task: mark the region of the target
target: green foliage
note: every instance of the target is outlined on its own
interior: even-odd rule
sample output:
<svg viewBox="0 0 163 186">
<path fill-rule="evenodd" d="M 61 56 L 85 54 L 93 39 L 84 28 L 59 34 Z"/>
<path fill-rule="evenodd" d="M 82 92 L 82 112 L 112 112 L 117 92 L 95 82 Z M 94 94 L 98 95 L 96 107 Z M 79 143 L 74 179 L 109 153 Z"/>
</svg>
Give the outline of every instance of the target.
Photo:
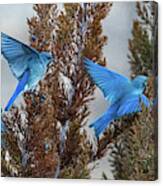
<svg viewBox="0 0 163 186">
<path fill-rule="evenodd" d="M 147 31 L 143 28 L 142 27 L 139 21 L 135 21 L 133 24 L 133 30 L 132 35 L 133 33 L 133 39 L 130 39 L 129 42 L 129 47 L 131 54 L 129 55 L 132 72 L 132 75 L 136 76 L 137 75 L 141 73 L 142 74 L 150 74 L 152 70 L 152 54 L 153 56 L 152 47 L 152 43 L 150 39 L 149 40 L 149 35 Z"/>
<path fill-rule="evenodd" d="M 148 110 L 144 108 L 142 113 L 138 114 L 134 119 L 133 121 L 126 123 L 131 126 L 119 136 L 115 144 L 115 148 L 112 152 L 111 156 L 115 159 L 111 162 L 115 165 L 114 170 L 114 175 L 115 179 L 130 180 L 154 180 L 156 179 L 156 175 L 157 165 L 155 159 L 157 155 L 157 152 L 155 147 L 156 137 L 157 133 L 155 131 L 156 123 L 154 118 L 151 112 Z"/>
<path fill-rule="evenodd" d="M 151 106 L 150 110 L 143 107 L 142 112 L 134 116 L 130 116 L 120 119 L 122 120 L 114 123 L 120 123 L 119 127 L 122 132 L 117 135 L 113 134 L 111 150 L 112 149 L 111 155 L 112 160 L 110 160 L 112 165 L 115 171 L 113 171 L 115 179 L 130 180 L 153 180 L 157 179 L 157 124 L 157 105 Z M 157 20 L 157 4 L 153 2 L 143 2 L 141 3 L 137 3 L 137 12 L 139 17 L 133 24 L 132 39 L 129 40 L 129 47 L 130 53 L 129 58 L 131 66 L 132 73 L 131 74 L 132 77 L 140 74 L 144 74 L 149 76 L 148 84 L 145 91 L 146 96 L 150 99 L 151 103 L 156 99 L 157 95 L 157 88 L 155 84 L 157 72 L 157 29 Z M 107 133 L 102 140 L 106 139 Z M 126 127 L 122 126 L 125 125 Z"/>
<path fill-rule="evenodd" d="M 138 2 L 136 5 L 138 17 L 138 19 L 133 22 L 132 38 L 130 39 L 129 40 L 129 50 L 130 52 L 128 56 L 129 58 L 129 62 L 131 65 L 132 74 L 130 75 L 133 77 L 139 74 L 151 75 L 153 72 L 153 62 L 154 60 L 157 65 L 157 61 L 155 61 L 153 57 L 154 57 L 155 53 L 157 53 L 157 48 L 154 43 L 157 43 L 157 35 L 156 37 L 157 31 L 157 30 L 155 34 L 155 29 L 157 29 L 157 21 L 156 22 L 157 16 L 157 3 L 153 2 L 141 2 L 143 3 Z"/>
</svg>

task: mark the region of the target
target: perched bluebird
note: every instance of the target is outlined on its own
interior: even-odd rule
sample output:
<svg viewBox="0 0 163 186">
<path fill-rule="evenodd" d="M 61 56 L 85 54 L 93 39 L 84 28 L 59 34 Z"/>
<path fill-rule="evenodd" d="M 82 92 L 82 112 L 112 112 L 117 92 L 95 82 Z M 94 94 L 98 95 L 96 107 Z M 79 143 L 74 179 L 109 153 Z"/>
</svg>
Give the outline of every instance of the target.
<svg viewBox="0 0 163 186">
<path fill-rule="evenodd" d="M 5 106 L 5 111 L 8 111 L 19 94 L 24 92 L 28 90 L 34 90 L 39 81 L 43 78 L 46 72 L 48 64 L 52 61 L 52 55 L 48 52 L 42 51 L 44 52 L 40 52 L 33 48 L 9 36 L 4 33 L 1 33 L 1 52 L 5 58 L 7 60 L 12 73 L 18 81 L 18 84 L 15 90 L 6 107 Z"/>
<path fill-rule="evenodd" d="M 109 107 L 104 114 L 89 126 L 94 128 L 96 136 L 97 137 L 104 132 L 104 130 L 108 127 L 112 120 L 119 118 L 126 115 L 138 112 L 142 111 L 141 110 L 142 102 L 146 107 L 150 107 L 150 103 L 148 99 L 143 93 L 144 90 L 147 83 L 147 77 L 142 75 L 137 76 L 132 80 L 131 80 L 124 76 L 112 71 L 105 68 L 100 65 L 97 64 L 87 58 L 84 58 L 84 64 L 86 69 L 92 80 L 102 91 L 106 100 L 109 102 Z"/>
</svg>

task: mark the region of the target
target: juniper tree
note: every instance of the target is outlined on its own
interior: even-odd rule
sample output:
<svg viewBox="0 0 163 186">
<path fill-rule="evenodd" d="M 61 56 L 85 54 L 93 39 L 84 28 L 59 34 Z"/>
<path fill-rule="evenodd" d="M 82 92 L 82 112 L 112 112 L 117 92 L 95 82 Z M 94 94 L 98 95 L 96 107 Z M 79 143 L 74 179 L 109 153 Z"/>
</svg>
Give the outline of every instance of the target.
<svg viewBox="0 0 163 186">
<path fill-rule="evenodd" d="M 122 118 L 120 122 L 121 127 L 121 131 L 120 135 L 116 135 L 116 137 L 113 143 L 112 153 L 111 155 L 113 158 L 111 162 L 114 169 L 114 175 L 115 179 L 119 179 L 144 180 L 155 180 L 157 177 L 157 103 L 152 100 L 157 100 L 157 87 L 155 82 L 157 81 L 157 31 L 157 3 L 153 2 L 144 2 L 140 3 L 137 3 L 136 6 L 138 17 L 133 23 L 132 37 L 129 41 L 129 62 L 131 65 L 131 78 L 139 74 L 143 74 L 148 76 L 148 84 L 146 88 L 145 93 L 150 100 L 151 101 L 151 105 L 150 109 L 143 108 L 142 113 L 137 114 L 126 118 Z"/>
<path fill-rule="evenodd" d="M 97 61 L 100 65 L 105 65 L 105 59 L 102 52 L 102 48 L 106 43 L 107 37 L 102 34 L 102 27 L 101 22 L 106 16 L 111 9 L 112 3 L 87 3 L 83 4 L 77 3 L 72 4 L 64 4 L 63 10 L 59 9 L 56 4 L 36 5 L 32 6 L 37 14 L 28 20 L 29 31 L 30 35 L 29 39 L 31 46 L 40 51 L 44 50 L 51 52 L 54 57 L 53 63 L 49 67 L 46 76 L 39 84 L 34 92 L 28 92 L 24 93 L 24 97 L 25 105 L 20 108 L 13 107 L 8 114 L 3 114 L 2 118 L 5 123 L 8 132 L 4 135 L 3 139 L 6 145 L 2 151 L 2 171 L 4 176 L 13 176 L 38 177 L 73 178 L 89 178 L 89 173 L 88 164 L 92 159 L 93 149 L 87 133 L 84 129 L 90 112 L 88 105 L 93 98 L 95 88 L 85 71 L 81 57 L 85 56 Z M 19 140 L 18 135 L 15 131 L 17 129 L 22 136 Z M 10 168 L 7 165 L 6 161 L 7 154 L 8 156 Z M 13 173 L 11 166 L 16 170 L 16 174 Z M 24 117 L 22 122 L 21 115 Z"/>
</svg>

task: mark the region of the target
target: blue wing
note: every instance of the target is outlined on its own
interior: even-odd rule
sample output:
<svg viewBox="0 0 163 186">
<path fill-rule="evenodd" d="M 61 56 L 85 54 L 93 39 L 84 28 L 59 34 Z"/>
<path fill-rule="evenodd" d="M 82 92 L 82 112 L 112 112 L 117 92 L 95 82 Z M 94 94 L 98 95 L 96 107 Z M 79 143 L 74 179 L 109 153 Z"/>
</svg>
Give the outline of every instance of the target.
<svg viewBox="0 0 163 186">
<path fill-rule="evenodd" d="M 114 104 L 110 106 L 102 115 L 103 116 L 101 116 L 90 125 L 89 126 L 89 127 L 93 127 L 95 131 L 96 137 L 98 138 L 100 134 L 104 132 L 104 131 L 110 124 L 112 120 L 116 118 L 116 114 L 118 106 L 118 104 Z"/>
<path fill-rule="evenodd" d="M 87 71 L 96 85 L 102 90 L 105 98 L 111 103 L 115 101 L 120 98 L 123 94 L 125 89 L 129 87 L 131 83 L 129 79 L 123 76 L 105 68 L 100 65 L 96 64 L 92 61 L 86 58 L 84 58 L 84 63 L 87 70 Z"/>
<path fill-rule="evenodd" d="M 143 103 L 145 107 L 149 108 L 150 104 L 149 100 L 148 99 L 145 95 L 141 94 L 143 95 L 134 95 L 136 96 L 132 95 L 130 96 L 121 103 L 121 105 L 118 110 L 117 115 L 118 117 L 129 114 L 139 112 L 141 111 L 142 102 Z"/>
<path fill-rule="evenodd" d="M 24 72 L 28 67 L 28 60 L 35 57 L 39 57 L 39 53 L 34 49 L 11 37 L 3 33 L 1 33 L 1 52 L 8 62 L 11 70 L 14 76 L 19 80 L 23 74 Z"/>
<path fill-rule="evenodd" d="M 24 89 L 27 84 L 29 77 L 29 75 L 30 73 L 28 69 L 23 75 L 17 86 L 15 91 L 9 101 L 6 107 L 5 106 L 5 111 L 8 111 L 17 97 Z"/>
</svg>

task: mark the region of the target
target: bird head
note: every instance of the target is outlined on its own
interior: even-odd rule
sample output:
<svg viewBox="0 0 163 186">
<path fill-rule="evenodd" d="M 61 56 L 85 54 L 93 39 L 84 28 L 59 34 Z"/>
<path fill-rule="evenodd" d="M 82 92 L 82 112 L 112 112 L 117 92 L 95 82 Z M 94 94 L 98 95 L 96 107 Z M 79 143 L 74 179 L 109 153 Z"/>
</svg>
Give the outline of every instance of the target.
<svg viewBox="0 0 163 186">
<path fill-rule="evenodd" d="M 46 51 L 42 52 L 41 51 L 41 56 L 45 64 L 48 65 L 53 59 L 53 57 L 51 53 L 49 52 L 44 52 Z"/>
<path fill-rule="evenodd" d="M 143 92 L 147 84 L 148 77 L 143 75 L 139 75 L 135 77 L 132 82 L 134 86 L 135 87 Z"/>
</svg>

